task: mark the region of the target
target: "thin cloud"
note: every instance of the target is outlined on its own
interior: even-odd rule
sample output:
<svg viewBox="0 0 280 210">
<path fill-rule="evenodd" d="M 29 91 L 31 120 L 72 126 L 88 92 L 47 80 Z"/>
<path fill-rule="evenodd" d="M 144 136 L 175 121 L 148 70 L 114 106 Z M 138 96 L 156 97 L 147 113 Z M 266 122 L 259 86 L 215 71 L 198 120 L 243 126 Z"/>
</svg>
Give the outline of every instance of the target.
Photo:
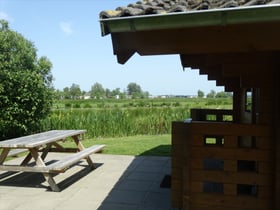
<svg viewBox="0 0 280 210">
<path fill-rule="evenodd" d="M 9 22 L 13 22 L 14 21 L 12 17 L 9 16 L 6 12 L 0 11 L 0 19 L 3 19 Z"/>
<path fill-rule="evenodd" d="M 60 27 L 63 32 L 68 35 L 74 34 L 73 33 L 72 24 L 68 22 L 60 22 Z"/>
</svg>

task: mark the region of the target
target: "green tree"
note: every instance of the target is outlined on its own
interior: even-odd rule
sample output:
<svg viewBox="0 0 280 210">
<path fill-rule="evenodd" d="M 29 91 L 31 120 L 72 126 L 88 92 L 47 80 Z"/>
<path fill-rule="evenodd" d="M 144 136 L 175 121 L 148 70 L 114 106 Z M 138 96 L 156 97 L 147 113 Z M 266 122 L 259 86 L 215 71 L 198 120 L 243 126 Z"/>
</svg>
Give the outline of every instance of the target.
<svg viewBox="0 0 280 210">
<path fill-rule="evenodd" d="M 121 94 L 120 88 L 117 88 L 111 91 L 112 96 L 122 95 Z"/>
<path fill-rule="evenodd" d="M 91 98 L 96 99 L 101 99 L 105 97 L 105 91 L 102 85 L 101 84 L 96 82 L 91 88 L 90 94 Z"/>
<path fill-rule="evenodd" d="M 200 90 L 198 90 L 197 94 L 198 98 L 203 98 L 204 96 L 204 92 Z"/>
<path fill-rule="evenodd" d="M 64 89 L 63 87 L 63 98 L 66 99 L 71 99 L 70 88 L 69 87 L 65 87 Z"/>
<path fill-rule="evenodd" d="M 59 100 L 64 99 L 64 92 L 58 89 L 56 90 L 54 90 L 54 99 Z"/>
<path fill-rule="evenodd" d="M 218 92 L 215 97 L 218 98 L 228 98 L 229 97 L 228 93 L 221 91 L 222 92 Z"/>
<path fill-rule="evenodd" d="M 32 42 L 28 41 L 20 34 L 9 29 L 8 21 L 0 20 L 0 139 L 2 140 L 27 134 L 36 131 L 39 127 L 40 121 L 47 116 L 52 106 L 53 92 L 52 82 L 53 78 L 51 73 L 52 63 L 45 57 L 37 58 L 36 50 Z"/>
<path fill-rule="evenodd" d="M 211 90 L 210 93 L 208 93 L 206 97 L 209 98 L 215 98 L 216 94 L 217 93 L 213 90 Z"/>
<path fill-rule="evenodd" d="M 75 84 L 73 83 L 70 88 L 69 90 L 70 98 L 73 99 L 79 99 L 81 97 L 82 93 L 82 92 L 79 85 L 77 84 Z"/>
<path fill-rule="evenodd" d="M 125 92 L 121 92 L 120 88 L 117 88 L 111 91 L 112 98 L 113 97 L 121 99 L 124 99 L 126 95 L 126 93 Z"/>
<path fill-rule="evenodd" d="M 112 98 L 112 93 L 110 89 L 106 88 L 105 90 L 105 94 L 106 98 Z"/>
<path fill-rule="evenodd" d="M 127 92 L 129 96 L 132 96 L 132 98 L 137 98 L 141 97 L 142 91 L 140 85 L 137 84 L 132 82 L 133 83 L 129 83 L 127 87 Z"/>
</svg>

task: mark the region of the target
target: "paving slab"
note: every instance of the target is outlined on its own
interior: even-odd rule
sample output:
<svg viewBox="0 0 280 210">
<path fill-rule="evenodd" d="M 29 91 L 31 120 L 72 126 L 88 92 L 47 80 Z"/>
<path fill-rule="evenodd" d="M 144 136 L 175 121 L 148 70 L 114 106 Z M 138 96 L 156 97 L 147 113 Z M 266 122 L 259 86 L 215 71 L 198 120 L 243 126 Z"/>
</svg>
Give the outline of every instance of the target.
<svg viewBox="0 0 280 210">
<path fill-rule="evenodd" d="M 67 171 L 54 177 L 56 181 L 63 190 L 60 192 L 52 192 L 41 173 L 15 173 L 4 176 L 7 172 L 0 172 L 0 210 L 31 210 L 35 209 L 46 210 L 116 210 L 120 209 L 133 210 L 173 210 L 171 203 L 171 195 L 170 188 L 161 188 L 160 184 L 165 175 L 171 172 L 171 162 L 170 157 L 136 156 L 97 154 L 93 154 L 92 157 L 97 167 L 94 171 L 88 170 L 86 162 L 82 161 Z M 50 154 L 47 160 L 59 159 L 66 154 Z M 20 161 L 20 158 L 15 158 L 12 162 Z"/>
</svg>

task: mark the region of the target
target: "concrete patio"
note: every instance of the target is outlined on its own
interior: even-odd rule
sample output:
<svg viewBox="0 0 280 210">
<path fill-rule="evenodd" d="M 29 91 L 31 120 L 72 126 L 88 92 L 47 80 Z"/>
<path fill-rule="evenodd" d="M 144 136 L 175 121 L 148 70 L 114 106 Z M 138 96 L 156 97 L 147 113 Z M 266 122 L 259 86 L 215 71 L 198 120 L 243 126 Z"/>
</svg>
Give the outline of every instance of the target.
<svg viewBox="0 0 280 210">
<path fill-rule="evenodd" d="M 44 179 L 42 174 L 36 173 L 15 173 L 8 176 L 6 172 L 0 172 L 0 210 L 61 210 L 116 210 L 120 209 L 131 210 L 172 210 L 171 203 L 171 193 L 170 188 L 161 185 L 162 181 L 165 175 L 171 175 L 171 161 L 169 157 L 137 156 L 110 155 L 100 154 L 95 154 L 91 156 L 95 161 L 97 168 L 90 172 L 86 167 L 86 162 L 82 161 L 64 173 L 54 177 L 56 181 L 63 190 L 60 192 L 51 192 L 48 184 Z M 52 154 L 48 157 L 50 161 L 58 158 L 56 154 Z M 17 159 L 11 161 L 19 161 L 18 157 Z"/>
</svg>

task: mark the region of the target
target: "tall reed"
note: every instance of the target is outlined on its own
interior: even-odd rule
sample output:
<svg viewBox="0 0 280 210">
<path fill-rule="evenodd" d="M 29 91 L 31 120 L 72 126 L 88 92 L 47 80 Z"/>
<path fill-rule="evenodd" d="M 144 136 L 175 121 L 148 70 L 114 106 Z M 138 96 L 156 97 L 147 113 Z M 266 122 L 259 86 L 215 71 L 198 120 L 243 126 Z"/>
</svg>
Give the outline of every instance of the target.
<svg viewBox="0 0 280 210">
<path fill-rule="evenodd" d="M 161 108 L 143 108 L 139 107 L 134 109 L 121 109 L 117 108 L 105 109 L 75 109 L 53 110 L 50 116 L 42 122 L 41 130 L 62 129 L 87 129 L 87 135 L 91 137 L 109 137 L 126 136 L 150 134 L 152 135 L 159 134 L 167 134 L 171 132 L 171 121 L 183 120 L 189 116 L 189 110 L 186 108 L 171 108 L 167 107 Z"/>
</svg>

